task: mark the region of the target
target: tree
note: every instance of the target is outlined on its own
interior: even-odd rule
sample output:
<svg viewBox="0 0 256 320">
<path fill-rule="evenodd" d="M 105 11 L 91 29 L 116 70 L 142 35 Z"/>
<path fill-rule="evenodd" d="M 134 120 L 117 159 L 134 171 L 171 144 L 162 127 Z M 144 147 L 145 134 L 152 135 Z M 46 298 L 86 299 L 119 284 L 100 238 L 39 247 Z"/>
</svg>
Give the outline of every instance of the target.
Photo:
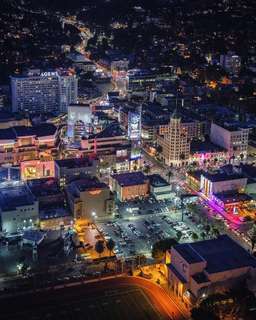
<svg viewBox="0 0 256 320">
<path fill-rule="evenodd" d="M 199 238 L 197 234 L 198 233 L 193 232 L 191 237 L 192 237 L 193 242 L 194 241 L 197 241 Z"/>
<path fill-rule="evenodd" d="M 99 255 L 100 258 L 101 256 L 101 255 L 104 251 L 104 242 L 102 240 L 98 240 L 95 245 L 95 250 Z"/>
<path fill-rule="evenodd" d="M 146 165 L 144 169 L 144 173 L 149 174 L 150 172 L 150 166 L 148 165 Z"/>
<path fill-rule="evenodd" d="M 201 232 L 200 235 L 201 239 L 205 240 L 207 235 L 206 234 L 205 232 Z"/>
<path fill-rule="evenodd" d="M 177 231 L 176 232 L 176 238 L 178 242 L 179 242 L 182 236 L 182 232 L 179 230 Z"/>
<path fill-rule="evenodd" d="M 220 234 L 219 230 L 215 227 L 212 227 L 212 228 L 211 232 L 213 237 L 218 238 L 218 237 Z"/>
<path fill-rule="evenodd" d="M 115 247 L 115 243 L 113 239 L 111 239 L 111 238 L 107 241 L 106 246 L 109 251 L 109 255 L 111 256 L 111 254 Z"/>
<path fill-rule="evenodd" d="M 208 234 L 209 233 L 211 229 L 210 225 L 207 224 L 205 227 L 205 232 Z"/>
<path fill-rule="evenodd" d="M 253 252 L 256 242 L 256 225 L 252 225 L 254 226 L 249 230 L 248 234 L 251 244 L 251 248 L 252 252 Z"/>
<path fill-rule="evenodd" d="M 168 179 L 169 184 L 170 183 L 170 179 L 173 175 L 172 171 L 168 171 L 167 173 Z"/>
<path fill-rule="evenodd" d="M 152 250 L 152 256 L 155 260 L 160 261 L 165 257 L 166 251 L 171 249 L 172 247 L 178 243 L 175 239 L 171 238 L 169 238 L 167 239 L 161 240 L 155 243 L 154 244 Z"/>
</svg>

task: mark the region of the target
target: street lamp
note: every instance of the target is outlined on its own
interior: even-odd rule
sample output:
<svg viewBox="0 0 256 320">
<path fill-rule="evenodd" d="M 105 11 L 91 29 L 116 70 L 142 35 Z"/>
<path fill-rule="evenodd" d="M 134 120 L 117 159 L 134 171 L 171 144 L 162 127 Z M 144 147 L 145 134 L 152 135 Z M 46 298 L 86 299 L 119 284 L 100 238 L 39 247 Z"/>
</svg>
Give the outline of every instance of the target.
<svg viewBox="0 0 256 320">
<path fill-rule="evenodd" d="M 95 211 L 92 211 L 91 215 L 93 219 L 93 223 L 95 223 L 95 219 L 97 218 L 97 215 Z"/>
</svg>

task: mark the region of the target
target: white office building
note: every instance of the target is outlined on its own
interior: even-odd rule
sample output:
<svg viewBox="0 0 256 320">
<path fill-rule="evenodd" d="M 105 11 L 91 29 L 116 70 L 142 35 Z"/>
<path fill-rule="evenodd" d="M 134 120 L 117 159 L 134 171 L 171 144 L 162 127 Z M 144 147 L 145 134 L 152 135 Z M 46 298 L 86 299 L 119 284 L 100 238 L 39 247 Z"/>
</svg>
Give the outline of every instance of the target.
<svg viewBox="0 0 256 320">
<path fill-rule="evenodd" d="M 60 113 L 67 112 L 67 108 L 69 104 L 77 102 L 78 88 L 78 80 L 76 76 L 66 71 L 42 72 L 39 70 L 30 70 L 26 75 L 11 77 L 12 103 L 12 111 L 15 112 L 20 111 L 37 112 L 41 113 L 46 112 Z"/>
<path fill-rule="evenodd" d="M 230 157 L 234 157 L 240 159 L 242 153 L 244 158 L 248 157 L 247 156 L 248 143 L 249 135 L 249 129 L 247 128 L 242 128 L 230 126 L 222 126 L 212 123 L 211 127 L 210 136 L 210 140 L 215 144 L 222 147 L 228 151 Z"/>
</svg>

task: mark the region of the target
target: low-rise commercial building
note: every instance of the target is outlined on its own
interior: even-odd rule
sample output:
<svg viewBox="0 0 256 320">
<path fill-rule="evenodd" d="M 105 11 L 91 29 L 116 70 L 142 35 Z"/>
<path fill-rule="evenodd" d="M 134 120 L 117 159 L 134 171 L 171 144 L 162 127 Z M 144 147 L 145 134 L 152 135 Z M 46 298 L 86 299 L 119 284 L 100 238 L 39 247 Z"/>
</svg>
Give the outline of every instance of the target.
<svg viewBox="0 0 256 320">
<path fill-rule="evenodd" d="M 170 184 L 159 175 L 158 174 L 155 174 L 148 176 L 150 183 L 150 192 L 156 199 L 157 200 L 169 200 L 175 196 L 174 192 L 171 192 L 171 188 Z"/>
<path fill-rule="evenodd" d="M 247 178 L 244 176 L 238 173 L 227 173 L 222 171 L 220 172 L 216 172 L 212 173 L 208 172 L 204 172 L 201 176 L 200 187 L 201 192 L 206 196 L 209 198 L 211 198 L 213 194 L 216 194 L 228 191 L 242 191 L 245 189 L 247 182 Z"/>
<path fill-rule="evenodd" d="M 229 155 L 227 151 L 223 148 L 219 146 L 215 145 L 215 144 L 208 140 L 200 141 L 202 140 L 193 140 L 192 142 L 191 140 L 190 151 L 190 156 L 189 161 L 192 163 L 197 163 L 202 164 L 206 162 L 225 161 L 229 160 Z"/>
<path fill-rule="evenodd" d="M 213 123 L 211 125 L 210 140 L 215 144 L 224 148 L 228 153 L 230 158 L 236 158 L 241 159 L 241 156 L 244 160 L 247 157 L 249 130 L 248 128 L 243 128 L 231 126 L 223 125 L 223 126 Z"/>
<path fill-rule="evenodd" d="M 39 159 L 48 160 L 52 160 L 55 156 L 57 152 L 58 138 L 58 131 L 56 127 L 51 124 L 46 123 L 37 126 L 29 127 L 22 126 L 14 127 L 7 129 L 0 129 L 0 164 L 8 163 L 17 164 L 23 161 L 27 161 Z"/>
<path fill-rule="evenodd" d="M 150 189 L 149 184 L 149 178 L 146 176 L 141 172 L 126 172 L 128 173 L 124 173 L 111 175 L 110 180 L 110 184 L 111 190 L 115 192 L 118 200 L 121 201 L 131 200 L 136 198 L 145 197 L 149 196 Z"/>
<path fill-rule="evenodd" d="M 26 184 L 21 183 L 18 185 L 12 185 L 0 188 L 0 209 L 1 225 L 1 229 L 4 234 L 8 234 L 13 233 L 22 232 L 27 229 L 33 228 L 38 222 L 39 214 L 39 210 L 38 201 L 27 186 Z"/>
<path fill-rule="evenodd" d="M 213 293 L 226 291 L 234 286 L 251 277 L 255 279 L 256 273 L 256 259 L 252 256 L 247 251 L 226 235 L 222 235 L 216 239 L 201 241 L 193 243 L 187 243 L 175 245 L 171 250 L 171 263 L 168 267 L 168 276 L 170 288 L 179 299 L 180 299 L 189 307 L 195 303 L 201 298 Z"/>
<path fill-rule="evenodd" d="M 98 162 L 96 158 L 94 157 L 87 157 L 89 156 L 82 158 L 63 159 L 61 160 L 55 160 L 55 176 L 58 181 L 60 186 L 62 187 L 66 186 L 69 182 L 80 177 L 87 176 L 96 176 Z"/>
<path fill-rule="evenodd" d="M 21 179 L 24 181 L 33 179 L 37 179 L 53 177 L 55 176 L 55 170 L 54 161 L 52 160 L 47 161 L 41 160 L 30 160 L 28 161 L 23 161 L 20 163 L 20 167 Z"/>
<path fill-rule="evenodd" d="M 115 206 L 114 205 L 114 198 L 109 188 L 106 184 L 101 182 L 96 178 L 87 177 L 86 178 L 71 182 L 66 189 L 68 202 L 71 211 L 75 219 L 84 219 L 90 221 L 94 221 L 94 219 L 105 217 L 109 215 L 113 214 Z"/>
</svg>

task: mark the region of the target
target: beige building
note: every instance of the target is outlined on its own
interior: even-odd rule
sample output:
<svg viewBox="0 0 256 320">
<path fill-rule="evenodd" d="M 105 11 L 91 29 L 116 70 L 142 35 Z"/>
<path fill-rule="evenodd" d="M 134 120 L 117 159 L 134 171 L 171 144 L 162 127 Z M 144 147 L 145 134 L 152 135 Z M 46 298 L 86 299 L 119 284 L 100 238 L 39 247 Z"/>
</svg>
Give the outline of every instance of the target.
<svg viewBox="0 0 256 320">
<path fill-rule="evenodd" d="M 213 122 L 211 126 L 210 139 L 213 143 L 222 147 L 226 150 L 228 151 L 230 157 L 234 157 L 239 159 L 240 161 L 241 157 L 241 153 L 245 159 L 247 156 L 248 149 L 249 129 L 247 128 L 243 128 L 223 126 L 218 125 L 214 123 Z"/>
<path fill-rule="evenodd" d="M 157 143 L 162 147 L 162 156 L 164 161 L 166 165 L 179 167 L 188 163 L 190 151 L 190 145 L 189 134 L 188 130 L 181 121 L 181 117 L 175 112 L 170 118 L 170 122 L 168 128 L 163 129 L 159 130 L 159 135 L 157 139 Z"/>
<path fill-rule="evenodd" d="M 171 263 L 168 267 L 168 275 L 169 285 L 174 294 L 189 307 L 208 295 L 218 292 L 226 291 L 234 286 L 247 279 L 251 278 L 255 279 L 256 275 L 256 259 L 252 256 L 243 248 L 225 234 L 215 239 L 202 241 L 191 243 L 178 244 L 171 249 Z"/>
<path fill-rule="evenodd" d="M 114 201 L 113 196 L 109 188 L 106 184 L 101 182 L 96 178 L 92 178 L 88 177 L 88 178 L 81 179 L 73 182 L 66 188 L 67 193 L 67 197 L 69 205 L 75 219 L 82 218 L 91 221 L 93 221 L 98 218 L 104 217 L 110 215 L 114 212 Z"/>
<path fill-rule="evenodd" d="M 135 172 L 129 172 L 117 174 L 112 175 L 110 178 L 110 183 L 111 190 L 115 192 L 118 200 L 120 201 L 124 201 L 131 200 L 142 197 L 148 197 L 150 192 L 149 178 L 139 171 Z"/>
</svg>

